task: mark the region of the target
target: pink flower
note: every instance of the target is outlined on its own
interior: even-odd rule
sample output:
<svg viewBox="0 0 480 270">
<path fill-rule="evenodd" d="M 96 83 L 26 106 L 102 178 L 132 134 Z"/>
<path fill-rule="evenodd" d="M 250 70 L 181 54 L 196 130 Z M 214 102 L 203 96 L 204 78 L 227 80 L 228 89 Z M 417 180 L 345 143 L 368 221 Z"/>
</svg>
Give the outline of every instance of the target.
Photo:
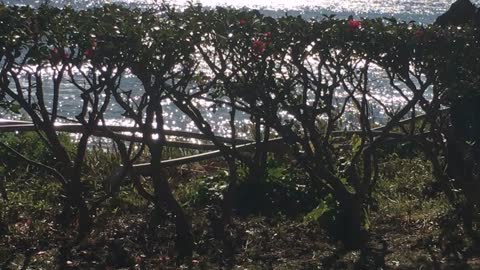
<svg viewBox="0 0 480 270">
<path fill-rule="evenodd" d="M 55 61 L 56 61 L 58 55 L 58 51 L 57 48 L 54 48 L 50 49 L 50 50 L 48 54 L 48 59 Z"/>
<path fill-rule="evenodd" d="M 252 44 L 252 49 L 255 54 L 261 54 L 265 51 L 266 47 L 266 45 L 263 41 L 259 40 L 255 40 Z"/>
<path fill-rule="evenodd" d="M 354 31 L 360 28 L 361 26 L 361 22 L 357 20 L 352 20 L 354 19 L 348 21 L 349 30 Z"/>
<path fill-rule="evenodd" d="M 53 57 L 57 55 L 58 53 L 58 49 L 57 48 L 54 48 L 50 49 L 50 57 Z"/>
<path fill-rule="evenodd" d="M 242 26 L 243 26 L 248 22 L 244 19 L 240 19 L 239 21 L 239 25 Z"/>
</svg>

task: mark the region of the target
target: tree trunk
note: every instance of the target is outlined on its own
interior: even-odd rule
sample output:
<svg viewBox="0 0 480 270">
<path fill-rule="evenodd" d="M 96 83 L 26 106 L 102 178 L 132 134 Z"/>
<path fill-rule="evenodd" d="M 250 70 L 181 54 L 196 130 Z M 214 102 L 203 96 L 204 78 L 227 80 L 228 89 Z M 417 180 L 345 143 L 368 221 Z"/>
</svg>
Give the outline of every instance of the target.
<svg viewBox="0 0 480 270">
<path fill-rule="evenodd" d="M 350 194 L 346 195 L 342 195 L 339 199 L 339 221 L 337 225 L 339 230 L 339 240 L 341 240 L 347 250 L 352 250 L 361 248 L 366 239 L 367 234 L 362 225 L 363 217 L 363 213 L 362 202 L 355 195 Z"/>
<path fill-rule="evenodd" d="M 260 118 L 256 116 L 254 117 L 255 129 L 255 151 L 252 162 L 249 167 L 248 180 L 252 183 L 258 183 L 266 180 L 267 174 L 267 157 L 266 145 L 269 139 L 269 130 L 266 126 L 265 128 L 263 139 L 262 136 Z"/>
<path fill-rule="evenodd" d="M 168 210 L 174 214 L 176 231 L 175 246 L 178 254 L 177 258 L 179 262 L 185 259 L 191 258 L 193 254 L 193 236 L 191 230 L 191 224 L 182 208 L 174 196 L 167 179 L 161 170 L 160 164 L 161 160 L 161 148 L 157 145 L 150 148 L 151 155 L 152 177 L 156 199 L 159 203 L 159 205 L 165 205 Z M 152 173 L 156 171 L 158 173 Z"/>
<path fill-rule="evenodd" d="M 78 234 L 75 242 L 78 243 L 88 236 L 92 228 L 93 223 L 88 206 L 82 196 L 82 189 L 79 183 L 72 182 L 66 187 L 67 191 L 68 204 L 74 207 L 78 212 L 78 221 L 77 230 Z"/>
<path fill-rule="evenodd" d="M 344 206 L 345 214 L 345 239 L 344 243 L 348 248 L 355 249 L 360 248 L 366 240 L 366 232 L 363 227 L 362 223 L 363 219 L 363 211 L 361 202 L 353 198 L 348 204 Z"/>
<path fill-rule="evenodd" d="M 232 219 L 232 214 L 234 203 L 235 195 L 235 191 L 237 187 L 237 165 L 232 157 L 227 160 L 229 171 L 229 182 L 228 187 L 224 195 L 223 203 L 222 208 L 222 219 L 223 227 L 231 223 Z"/>
<path fill-rule="evenodd" d="M 473 167 L 475 163 L 475 160 L 470 160 L 469 154 L 465 148 L 468 147 L 462 140 L 462 135 L 460 127 L 454 127 L 455 130 L 450 132 L 447 138 L 447 147 L 448 151 L 446 160 L 447 164 L 447 170 L 448 178 L 453 180 L 453 186 L 457 189 L 461 190 L 464 198 L 457 203 L 457 207 L 461 218 L 465 234 L 478 244 L 480 241 L 480 234 L 474 229 L 475 213 L 475 206 L 478 199 L 478 193 L 476 189 L 474 173 Z"/>
</svg>

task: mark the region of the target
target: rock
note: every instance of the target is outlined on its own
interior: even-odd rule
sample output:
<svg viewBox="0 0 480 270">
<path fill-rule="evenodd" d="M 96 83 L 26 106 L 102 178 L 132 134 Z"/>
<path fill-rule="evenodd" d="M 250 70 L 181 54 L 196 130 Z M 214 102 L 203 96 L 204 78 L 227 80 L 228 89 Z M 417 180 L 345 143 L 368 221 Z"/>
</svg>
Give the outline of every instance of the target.
<svg viewBox="0 0 480 270">
<path fill-rule="evenodd" d="M 478 8 L 469 0 L 458 0 L 452 4 L 449 10 L 437 18 L 434 24 L 439 25 L 443 27 L 453 25 L 453 26 L 466 25 L 476 25 L 476 26 L 480 25 L 480 16 Z"/>
</svg>

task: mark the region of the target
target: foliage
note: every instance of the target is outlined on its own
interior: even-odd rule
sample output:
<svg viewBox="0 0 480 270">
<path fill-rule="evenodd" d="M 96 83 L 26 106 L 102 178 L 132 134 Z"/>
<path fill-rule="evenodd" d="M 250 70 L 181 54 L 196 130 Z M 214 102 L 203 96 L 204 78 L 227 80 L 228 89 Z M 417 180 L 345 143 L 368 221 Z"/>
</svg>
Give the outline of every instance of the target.
<svg viewBox="0 0 480 270">
<path fill-rule="evenodd" d="M 240 172 L 240 181 L 236 187 L 233 199 L 234 203 L 233 207 L 236 213 L 241 216 L 258 215 L 269 216 L 284 215 L 290 217 L 298 217 L 311 210 L 325 194 L 316 192 L 308 178 L 300 169 L 294 166 L 273 160 L 269 160 L 267 178 L 263 181 L 249 181 L 245 173 Z M 220 205 L 225 195 L 228 185 L 228 178 L 225 172 L 221 172 L 216 175 L 196 178 L 192 181 L 180 187 L 178 192 L 180 199 L 187 207 L 199 207 L 207 205 L 216 206 Z"/>
<path fill-rule="evenodd" d="M 65 213 L 73 211 L 78 218 L 79 237 L 90 233 L 98 206 L 132 183 L 138 193 L 160 213 L 164 206 L 176 220 L 176 243 L 179 257 L 191 257 L 194 242 L 188 217 L 174 195 L 179 194 L 188 206 L 207 204 L 221 200 L 224 204 L 224 228 L 227 224 L 229 208 L 234 207 L 239 213 L 288 214 L 309 213 L 305 219 L 311 222 L 325 218 L 331 221 L 338 237 L 348 248 L 357 249 L 364 244 L 370 224 L 371 209 L 375 207 L 375 190 L 387 182 L 381 176 L 389 171 L 379 163 L 390 153 L 402 148 L 406 155 L 416 156 L 420 152 L 428 159 L 433 175 L 450 203 L 459 213 L 470 236 L 475 239 L 475 215 L 480 204 L 473 194 L 479 190 L 477 166 L 478 133 L 472 117 L 462 124 L 454 112 L 447 118 L 441 106 L 464 107 L 466 101 L 478 99 L 479 65 L 479 30 L 468 26 L 449 28 L 403 22 L 387 18 L 354 20 L 331 17 L 315 20 L 286 16 L 276 19 L 251 11 L 220 8 L 208 10 L 192 5 L 181 12 L 164 5 L 158 10 L 129 9 L 116 4 L 84 10 L 60 9 L 44 5 L 37 8 L 0 5 L 0 106 L 25 113 L 34 123 L 46 146 L 18 142 L 18 137 L 2 138 L 2 142 L 22 152 L 34 149 L 32 158 L 47 166 L 60 184 Z M 228 175 L 211 175 L 184 185 L 177 194 L 162 164 L 168 150 L 164 127 L 164 104 L 171 100 L 196 126 L 203 137 L 217 148 L 228 167 Z M 59 112 L 59 97 L 66 80 L 74 84 L 80 109 L 74 119 L 85 129 L 73 147 L 55 128 L 55 123 L 63 117 Z M 105 127 L 105 113 L 111 104 L 120 106 L 123 116 L 131 120 L 143 137 L 127 145 L 123 136 Z M 228 111 L 230 138 L 217 138 L 198 101 L 210 102 L 212 111 L 223 108 Z M 253 154 L 238 150 L 236 118 L 241 111 L 252 121 L 255 148 Z M 113 140 L 121 157 L 104 153 L 92 160 L 87 157 L 89 138 L 100 134 Z M 397 107 L 393 109 L 373 93 L 379 78 L 373 74 L 382 74 L 384 84 L 401 99 Z M 267 152 L 272 136 L 278 136 L 282 150 L 294 164 L 276 164 L 269 161 Z M 141 157 L 151 162 L 147 186 L 135 173 L 132 166 Z M 126 75 L 136 77 L 141 83 L 138 89 L 124 89 L 121 83 Z M 96 180 L 113 171 L 114 187 L 98 187 Z M 386 116 L 384 126 L 378 129 L 372 111 L 374 107 Z M 19 165 L 18 159 L 4 158 L 1 168 Z M 91 162 L 101 164 L 102 170 L 90 170 Z M 462 126 L 467 128 L 466 135 L 457 133 Z M 50 89 L 53 93 L 51 101 L 45 100 Z M 239 163 L 249 169 L 244 173 Z M 410 116 L 415 120 L 401 122 Z"/>
</svg>

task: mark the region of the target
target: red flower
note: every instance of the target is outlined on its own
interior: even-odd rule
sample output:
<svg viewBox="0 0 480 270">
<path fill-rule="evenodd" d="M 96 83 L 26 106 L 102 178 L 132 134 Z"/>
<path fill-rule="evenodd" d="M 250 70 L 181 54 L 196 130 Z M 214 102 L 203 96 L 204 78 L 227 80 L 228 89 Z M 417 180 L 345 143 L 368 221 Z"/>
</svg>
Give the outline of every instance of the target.
<svg viewBox="0 0 480 270">
<path fill-rule="evenodd" d="M 423 38 L 425 34 L 425 30 L 421 28 L 417 30 L 414 34 L 414 35 L 417 39 L 421 39 Z"/>
<path fill-rule="evenodd" d="M 265 32 L 264 35 L 265 38 L 271 38 L 272 34 L 271 32 Z"/>
<path fill-rule="evenodd" d="M 261 54 L 265 51 L 266 45 L 263 41 L 259 40 L 255 40 L 252 44 L 252 49 L 255 54 Z"/>
<path fill-rule="evenodd" d="M 55 48 L 50 49 L 49 56 L 48 54 L 48 59 L 50 59 L 55 66 L 63 60 L 64 61 L 68 60 L 68 56 L 66 55 L 64 50 L 59 51 L 58 49 L 54 47 Z"/>
<path fill-rule="evenodd" d="M 90 41 L 91 46 L 89 47 L 91 48 L 86 49 L 84 53 L 84 56 L 88 58 L 92 58 L 94 55 L 95 51 L 97 47 L 97 41 L 95 36 L 93 36 Z"/>
<path fill-rule="evenodd" d="M 242 26 L 243 26 L 248 22 L 244 19 L 240 19 L 239 21 L 239 25 Z"/>
<path fill-rule="evenodd" d="M 94 49 L 92 48 L 88 48 L 84 53 L 85 57 L 90 58 L 92 58 L 94 54 Z"/>
<path fill-rule="evenodd" d="M 170 260 L 170 257 L 166 256 L 160 256 L 159 259 L 161 261 L 165 261 L 165 262 Z"/>
<path fill-rule="evenodd" d="M 361 22 L 357 20 L 352 20 L 354 19 L 348 21 L 348 23 L 349 29 L 353 31 L 359 29 L 361 26 Z"/>
</svg>

